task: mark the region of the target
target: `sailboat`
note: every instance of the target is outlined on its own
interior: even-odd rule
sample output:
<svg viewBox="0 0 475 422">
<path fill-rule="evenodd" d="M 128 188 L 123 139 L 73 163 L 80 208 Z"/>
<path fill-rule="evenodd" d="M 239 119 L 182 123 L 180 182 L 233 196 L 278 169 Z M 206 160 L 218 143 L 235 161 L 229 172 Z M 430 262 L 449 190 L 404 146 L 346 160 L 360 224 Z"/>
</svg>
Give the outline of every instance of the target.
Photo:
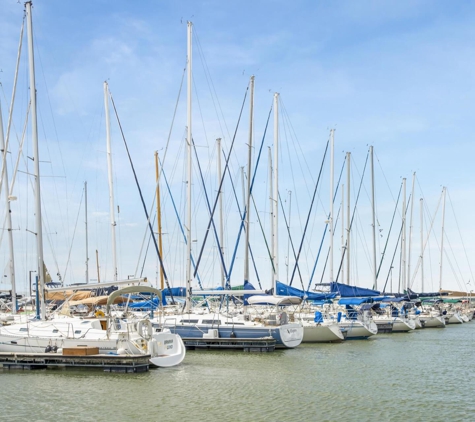
<svg viewBox="0 0 475 422">
<path fill-rule="evenodd" d="M 192 23 L 188 21 L 187 72 L 188 89 L 187 94 L 187 197 L 186 252 L 186 298 L 185 307 L 182 313 L 177 312 L 163 317 L 163 326 L 178 334 L 184 339 L 217 338 L 244 339 L 271 338 L 275 339 L 277 348 L 292 348 L 297 346 L 302 342 L 303 330 L 301 324 L 289 322 L 286 312 L 281 308 L 285 305 L 277 298 L 273 308 L 264 319 L 254 319 L 248 314 L 237 308 L 224 312 L 220 310 L 215 312 L 208 309 L 192 309 L 192 303 L 191 298 L 192 294 L 191 283 L 192 279 L 191 262 L 191 184 L 192 164 L 191 160 L 192 144 L 191 92 L 192 52 Z M 252 143 L 252 117 L 254 76 L 250 81 L 251 89 L 251 114 L 250 143 Z M 218 293 L 224 295 L 234 295 L 247 293 L 243 291 L 231 291 L 223 290 Z M 217 294 L 217 291 L 200 291 L 199 295 L 212 294 Z M 158 327 L 159 322 L 154 318 L 153 325 Z M 248 251 L 248 239 L 245 246 L 245 251 Z M 249 196 L 249 185 L 247 190 Z M 249 200 L 247 209 L 249 210 Z"/>
<path fill-rule="evenodd" d="M 30 84 L 32 119 L 32 127 L 36 185 L 35 194 L 39 291 L 41 306 L 39 314 L 40 318 L 21 323 L 15 323 L 0 327 L 0 352 L 29 352 L 33 353 L 52 352 L 60 353 L 64 348 L 85 347 L 96 347 L 100 353 L 112 353 L 120 355 L 151 355 L 150 362 L 158 366 L 172 366 L 181 362 L 185 355 L 185 349 L 181 338 L 166 331 L 155 332 L 149 319 L 131 321 L 112 319 L 110 313 L 110 306 L 118 295 L 129 294 L 133 291 L 151 291 L 161 299 L 161 291 L 145 286 L 132 286 L 113 293 L 107 300 L 107 319 L 105 328 L 98 318 L 54 317 L 47 320 L 45 301 L 45 269 L 43 258 L 39 164 L 36 110 L 36 98 L 31 8 L 32 4 L 29 0 L 25 3 L 28 28 L 28 38 L 30 70 Z M 88 289 L 94 286 L 88 285 Z"/>
<path fill-rule="evenodd" d="M 106 307 L 106 313 L 97 312 L 95 316 L 81 318 L 72 316 L 54 315 L 49 320 L 31 320 L 24 323 L 18 323 L 0 327 L 0 352 L 21 353 L 62 353 L 64 349 L 83 347 L 92 347 L 97 348 L 100 354 L 135 355 L 150 355 L 150 363 L 156 366 L 165 367 L 177 365 L 182 362 L 186 354 L 183 342 L 179 336 L 173 334 L 166 330 L 155 331 L 149 319 L 127 319 L 115 317 L 111 311 L 111 306 L 119 296 L 140 292 L 154 293 L 161 301 L 161 291 L 148 286 L 138 285 L 123 288 L 115 291 L 107 298 Z M 64 289 L 54 289 L 60 291 Z"/>
</svg>

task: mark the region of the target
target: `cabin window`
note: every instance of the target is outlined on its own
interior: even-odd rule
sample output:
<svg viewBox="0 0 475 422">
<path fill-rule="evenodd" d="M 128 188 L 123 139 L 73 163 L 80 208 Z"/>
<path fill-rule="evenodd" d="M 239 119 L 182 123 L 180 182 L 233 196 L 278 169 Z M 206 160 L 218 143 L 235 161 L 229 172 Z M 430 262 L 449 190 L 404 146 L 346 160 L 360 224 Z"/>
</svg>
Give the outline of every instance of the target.
<svg viewBox="0 0 475 422">
<path fill-rule="evenodd" d="M 202 324 L 209 324 L 216 325 L 220 325 L 220 320 L 202 320 Z"/>
<path fill-rule="evenodd" d="M 183 319 L 182 318 L 181 323 L 192 324 L 196 324 L 198 323 L 198 319 L 191 319 L 185 320 L 187 319 Z"/>
<path fill-rule="evenodd" d="M 57 329 L 53 329 L 53 333 L 57 333 L 60 331 Z"/>
<path fill-rule="evenodd" d="M 225 322 L 225 324 L 230 325 L 246 325 L 242 322 Z"/>
<path fill-rule="evenodd" d="M 75 332 L 73 333 L 77 334 L 81 334 L 81 330 L 75 330 Z"/>
<path fill-rule="evenodd" d="M 24 328 L 20 328 L 20 332 L 27 332 L 28 330 L 29 329 L 22 327 Z"/>
</svg>

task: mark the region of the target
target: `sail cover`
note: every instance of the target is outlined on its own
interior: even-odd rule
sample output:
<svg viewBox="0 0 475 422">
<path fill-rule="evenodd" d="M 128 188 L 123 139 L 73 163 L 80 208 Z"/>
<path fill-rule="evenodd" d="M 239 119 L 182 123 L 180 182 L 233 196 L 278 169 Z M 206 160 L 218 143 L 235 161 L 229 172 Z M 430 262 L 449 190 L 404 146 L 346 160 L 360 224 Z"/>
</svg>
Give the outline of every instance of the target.
<svg viewBox="0 0 475 422">
<path fill-rule="evenodd" d="M 380 292 L 375 290 L 342 284 L 343 283 L 332 282 L 330 285 L 331 292 L 338 294 L 342 297 L 361 297 L 376 296 L 380 296 L 381 294 Z"/>
<path fill-rule="evenodd" d="M 276 291 L 277 295 L 288 296 L 295 296 L 299 297 L 303 299 L 312 300 L 320 300 L 331 299 L 335 297 L 337 293 L 331 292 L 333 293 L 323 293 L 307 292 L 287 285 L 277 281 L 276 286 Z"/>
</svg>

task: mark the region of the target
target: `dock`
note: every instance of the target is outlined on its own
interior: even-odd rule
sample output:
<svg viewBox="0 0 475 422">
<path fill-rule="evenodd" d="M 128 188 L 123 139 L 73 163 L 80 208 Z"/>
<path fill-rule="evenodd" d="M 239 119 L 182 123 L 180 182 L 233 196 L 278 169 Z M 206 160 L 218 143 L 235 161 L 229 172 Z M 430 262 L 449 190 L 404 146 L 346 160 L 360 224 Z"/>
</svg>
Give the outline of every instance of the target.
<svg viewBox="0 0 475 422">
<path fill-rule="evenodd" d="M 122 373 L 140 373 L 149 371 L 150 364 L 149 361 L 150 355 L 135 355 L 129 356 L 104 354 L 86 355 L 64 355 L 56 353 L 14 353 L 0 352 L 0 366 L 8 370 L 31 370 L 57 368 L 74 369 L 84 368 L 101 369 L 105 372 Z"/>
<path fill-rule="evenodd" d="M 187 350 L 205 349 L 234 350 L 242 350 L 245 352 L 272 352 L 275 350 L 276 340 L 271 337 L 266 337 L 264 338 L 182 338 Z"/>
</svg>

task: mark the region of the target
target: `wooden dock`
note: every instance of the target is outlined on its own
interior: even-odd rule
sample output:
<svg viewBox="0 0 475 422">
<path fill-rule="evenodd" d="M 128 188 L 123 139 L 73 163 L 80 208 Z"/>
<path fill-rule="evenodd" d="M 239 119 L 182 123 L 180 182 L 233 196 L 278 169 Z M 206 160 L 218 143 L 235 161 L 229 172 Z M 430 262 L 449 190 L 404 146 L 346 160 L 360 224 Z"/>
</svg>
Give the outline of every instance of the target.
<svg viewBox="0 0 475 422">
<path fill-rule="evenodd" d="M 55 368 L 64 368 L 71 369 L 88 368 L 101 369 L 106 372 L 125 373 L 135 373 L 148 372 L 150 365 L 149 361 L 150 355 L 137 355 L 129 356 L 104 354 L 88 355 L 64 355 L 56 353 L 12 353 L 0 352 L 0 364 L 4 369 L 11 370 L 17 369 L 28 370 Z"/>
<path fill-rule="evenodd" d="M 271 337 L 264 338 L 183 338 L 183 342 L 188 350 L 204 349 L 237 350 L 242 350 L 245 352 L 272 352 L 275 350 L 276 340 Z"/>
</svg>

